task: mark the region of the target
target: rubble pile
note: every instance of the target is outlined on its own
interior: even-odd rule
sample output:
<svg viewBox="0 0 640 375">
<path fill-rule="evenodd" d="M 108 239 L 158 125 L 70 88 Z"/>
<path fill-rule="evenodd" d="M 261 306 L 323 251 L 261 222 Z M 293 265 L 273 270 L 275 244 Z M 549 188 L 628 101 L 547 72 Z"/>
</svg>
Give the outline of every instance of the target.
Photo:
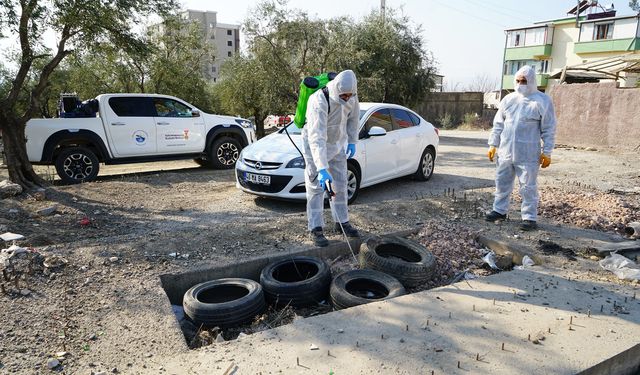
<svg viewBox="0 0 640 375">
<path fill-rule="evenodd" d="M 543 218 L 554 220 L 561 223 L 588 229 L 624 234 L 624 227 L 631 222 L 640 221 L 640 208 L 634 201 L 634 197 L 596 191 L 570 191 L 560 188 L 551 187 L 540 189 L 540 214 Z"/>
<path fill-rule="evenodd" d="M 26 279 L 31 275 L 42 272 L 43 268 L 44 258 L 40 253 L 32 249 L 20 247 L 16 245 L 13 245 L 8 248 L 0 250 L 0 292 L 4 294 L 19 295 L 27 296 L 31 293 L 27 286 Z"/>
<path fill-rule="evenodd" d="M 436 260 L 436 276 L 426 285 L 419 289 L 428 289 L 448 284 L 466 271 L 477 276 L 482 276 L 493 273 L 485 267 L 485 263 L 483 257 L 487 251 L 479 244 L 475 240 L 478 233 L 465 226 L 458 224 L 433 223 L 433 222 L 425 225 L 417 236 L 416 240 L 432 252 Z"/>
</svg>

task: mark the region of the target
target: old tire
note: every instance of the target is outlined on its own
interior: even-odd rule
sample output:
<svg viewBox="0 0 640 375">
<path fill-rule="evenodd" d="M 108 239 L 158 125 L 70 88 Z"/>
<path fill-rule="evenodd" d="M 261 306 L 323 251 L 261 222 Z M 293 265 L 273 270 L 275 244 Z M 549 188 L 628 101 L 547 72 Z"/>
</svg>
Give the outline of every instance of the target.
<svg viewBox="0 0 640 375">
<path fill-rule="evenodd" d="M 403 238 L 392 236 L 378 238 L 373 238 L 362 244 L 360 251 L 360 262 L 362 267 L 377 270 L 388 274 L 396 278 L 406 287 L 415 287 L 433 278 L 435 271 L 435 256 L 423 246 L 418 243 Z"/>
<path fill-rule="evenodd" d="M 76 184 L 95 180 L 99 171 L 99 161 L 97 157 L 92 151 L 87 148 L 81 147 L 73 147 L 64 149 L 56 156 L 55 163 L 56 172 L 64 183 L 71 184 Z"/>
<path fill-rule="evenodd" d="M 239 158 L 240 152 L 242 150 L 242 146 L 238 140 L 231 137 L 221 137 L 214 140 L 208 152 L 208 160 L 214 168 L 221 169 L 230 169 L 234 167 L 236 162 Z"/>
<path fill-rule="evenodd" d="M 424 151 L 421 157 L 417 171 L 413 174 L 415 179 L 421 181 L 426 181 L 430 179 L 433 173 L 435 165 L 435 152 L 432 148 L 428 147 Z"/>
<path fill-rule="evenodd" d="M 405 289 L 399 281 L 393 277 L 379 271 L 362 269 L 364 270 L 353 270 L 345 272 L 337 276 L 331 284 L 330 291 L 330 297 L 332 305 L 337 309 L 342 309 L 396 297 L 406 293 Z"/>
<path fill-rule="evenodd" d="M 280 306 L 290 305 L 295 307 L 299 307 L 315 305 L 327 299 L 331 278 L 331 273 L 327 263 L 317 257 L 301 256 L 294 257 L 273 262 L 263 269 L 260 276 L 260 283 L 263 288 L 267 302 Z"/>
<path fill-rule="evenodd" d="M 250 321 L 264 310 L 266 305 L 262 288 L 259 283 L 249 279 L 233 278 L 226 278 L 206 282 L 195 285 L 186 292 L 183 299 L 183 305 L 185 313 L 196 325 L 210 327 L 217 326 L 223 328 L 230 327 Z"/>
</svg>

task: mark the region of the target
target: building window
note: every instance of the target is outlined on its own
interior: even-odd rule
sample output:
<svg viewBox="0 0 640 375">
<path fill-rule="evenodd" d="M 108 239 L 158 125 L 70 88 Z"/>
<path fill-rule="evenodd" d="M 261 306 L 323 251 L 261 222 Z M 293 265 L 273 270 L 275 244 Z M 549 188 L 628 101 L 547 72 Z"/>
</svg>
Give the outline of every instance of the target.
<svg viewBox="0 0 640 375">
<path fill-rule="evenodd" d="M 228 51 L 228 57 L 231 57 L 232 56 L 232 52 L 230 51 Z"/>
<path fill-rule="evenodd" d="M 217 78 L 214 77 L 213 80 L 214 84 L 217 80 Z"/>
<path fill-rule="evenodd" d="M 211 34 L 210 39 L 213 40 L 215 39 L 215 34 Z"/>
<path fill-rule="evenodd" d="M 514 30 L 516 31 L 512 31 L 508 32 L 508 47 L 516 47 L 524 45 L 525 40 L 525 30 Z"/>
<path fill-rule="evenodd" d="M 602 24 L 595 24 L 594 31 L 594 36 L 593 40 L 613 39 L 613 23 L 604 23 Z"/>
<path fill-rule="evenodd" d="M 232 41 L 228 41 L 227 44 L 227 46 L 231 47 L 232 45 L 233 47 L 233 42 Z"/>
<path fill-rule="evenodd" d="M 211 29 L 215 28 L 215 23 L 211 22 L 209 25 L 209 26 Z"/>
<path fill-rule="evenodd" d="M 217 70 L 216 66 L 212 66 L 211 69 L 212 73 L 215 73 Z"/>
<path fill-rule="evenodd" d="M 227 35 L 232 35 L 232 30 L 227 30 Z"/>
</svg>

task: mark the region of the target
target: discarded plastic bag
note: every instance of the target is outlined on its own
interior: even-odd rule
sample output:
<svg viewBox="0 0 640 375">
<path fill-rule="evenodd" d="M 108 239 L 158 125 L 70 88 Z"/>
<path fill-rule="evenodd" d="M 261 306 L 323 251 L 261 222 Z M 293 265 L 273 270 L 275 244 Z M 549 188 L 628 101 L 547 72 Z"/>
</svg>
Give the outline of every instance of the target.
<svg viewBox="0 0 640 375">
<path fill-rule="evenodd" d="M 636 263 L 629 259 L 623 256 L 616 253 L 612 253 L 612 254 L 599 262 L 600 266 L 604 269 L 609 271 L 615 274 L 619 279 L 636 280 L 640 280 L 640 267 Z"/>
<path fill-rule="evenodd" d="M 522 265 L 514 267 L 514 269 L 522 270 L 525 269 L 530 268 L 530 267 L 535 265 L 535 263 L 528 255 L 524 255 L 522 261 Z"/>
<path fill-rule="evenodd" d="M 486 263 L 493 269 L 499 270 L 499 268 L 496 264 L 496 254 L 492 251 L 490 251 L 482 258 L 485 263 Z"/>
</svg>

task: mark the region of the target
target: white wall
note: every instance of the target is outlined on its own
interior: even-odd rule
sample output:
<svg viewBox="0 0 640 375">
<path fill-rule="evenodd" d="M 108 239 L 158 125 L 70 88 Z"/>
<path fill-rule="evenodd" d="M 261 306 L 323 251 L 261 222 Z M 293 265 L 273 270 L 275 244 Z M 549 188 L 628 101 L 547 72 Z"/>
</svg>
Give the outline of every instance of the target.
<svg viewBox="0 0 640 375">
<path fill-rule="evenodd" d="M 640 36 L 637 32 L 638 18 L 629 18 L 627 19 L 619 19 L 614 21 L 613 34 L 612 39 L 625 39 L 632 38 L 636 35 Z M 606 23 L 608 21 L 597 21 L 595 22 L 581 23 L 581 31 L 580 40 L 581 42 L 594 40 L 594 29 L 596 24 Z"/>
</svg>

